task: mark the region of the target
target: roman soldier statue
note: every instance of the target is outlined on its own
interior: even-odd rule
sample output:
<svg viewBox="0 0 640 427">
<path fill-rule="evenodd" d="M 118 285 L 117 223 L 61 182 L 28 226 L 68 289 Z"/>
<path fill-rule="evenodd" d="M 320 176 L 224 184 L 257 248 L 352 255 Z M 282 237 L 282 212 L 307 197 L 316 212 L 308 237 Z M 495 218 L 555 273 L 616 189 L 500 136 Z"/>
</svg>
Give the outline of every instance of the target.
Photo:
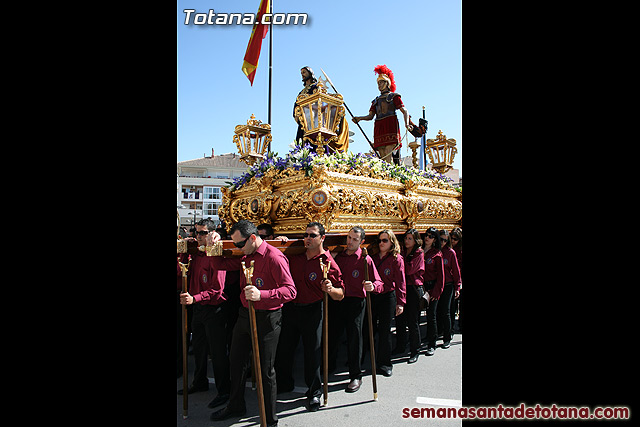
<svg viewBox="0 0 640 427">
<path fill-rule="evenodd" d="M 353 122 L 357 124 L 361 120 L 372 120 L 375 115 L 374 132 L 374 148 L 382 159 L 390 163 L 394 163 L 399 164 L 399 150 L 401 147 L 401 137 L 399 123 L 396 114 L 396 110 L 400 110 L 404 117 L 404 121 L 406 129 L 411 131 L 413 127 L 409 123 L 409 117 L 399 94 L 395 93 L 396 85 L 392 71 L 385 65 L 379 65 L 374 68 L 374 72 L 378 74 L 377 79 L 378 88 L 381 94 L 373 100 L 369 112 L 367 116 L 357 116 L 353 118 Z M 393 161 L 390 159 L 393 154 Z"/>
</svg>

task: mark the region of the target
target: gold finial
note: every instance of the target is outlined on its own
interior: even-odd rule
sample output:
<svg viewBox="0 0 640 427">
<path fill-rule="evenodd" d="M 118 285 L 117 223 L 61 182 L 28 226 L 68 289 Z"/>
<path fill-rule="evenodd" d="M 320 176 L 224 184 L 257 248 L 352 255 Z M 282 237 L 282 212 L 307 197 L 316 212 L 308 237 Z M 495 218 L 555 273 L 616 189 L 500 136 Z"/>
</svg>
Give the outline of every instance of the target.
<svg viewBox="0 0 640 427">
<path fill-rule="evenodd" d="M 187 277 L 187 272 L 190 265 L 191 260 L 190 258 L 187 264 L 184 264 L 178 261 L 182 273 L 182 277 L 185 278 Z"/>
<path fill-rule="evenodd" d="M 323 273 L 323 278 L 326 279 L 328 278 L 328 273 L 330 268 L 331 260 L 328 260 L 327 264 L 324 264 L 321 258 L 319 259 L 320 263 L 320 266 Z"/>
<path fill-rule="evenodd" d="M 254 260 L 252 260 L 250 264 L 250 267 L 247 268 L 244 261 L 241 262 L 242 267 L 244 275 L 245 275 L 246 283 L 248 285 L 252 285 L 251 280 L 253 275 L 254 267 Z"/>
</svg>

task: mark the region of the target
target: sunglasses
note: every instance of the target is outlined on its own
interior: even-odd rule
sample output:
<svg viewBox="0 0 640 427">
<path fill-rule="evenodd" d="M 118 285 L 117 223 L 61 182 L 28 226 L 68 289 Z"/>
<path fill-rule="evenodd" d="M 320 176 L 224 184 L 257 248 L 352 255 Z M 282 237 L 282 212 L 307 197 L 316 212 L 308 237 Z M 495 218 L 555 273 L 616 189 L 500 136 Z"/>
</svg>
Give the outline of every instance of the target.
<svg viewBox="0 0 640 427">
<path fill-rule="evenodd" d="M 202 230 L 200 231 L 196 231 L 196 234 L 201 236 L 205 236 L 210 232 L 206 230 Z"/>
<path fill-rule="evenodd" d="M 304 233 L 303 236 L 303 238 L 305 238 L 309 237 L 313 239 L 314 238 L 318 237 L 319 235 L 320 234 L 310 233 Z"/>
<path fill-rule="evenodd" d="M 452 240 L 458 241 L 460 240 L 456 237 L 452 236 L 449 238 Z"/>
<path fill-rule="evenodd" d="M 238 242 L 234 242 L 234 245 L 238 248 L 242 248 L 244 247 L 251 236 L 249 236 L 249 237 L 242 241 Z"/>
<path fill-rule="evenodd" d="M 436 236 L 431 234 L 427 234 L 426 237 L 430 239 L 436 239 Z"/>
<path fill-rule="evenodd" d="M 382 239 L 378 239 L 378 242 L 387 243 L 389 242 L 389 239 L 384 238 Z"/>
</svg>

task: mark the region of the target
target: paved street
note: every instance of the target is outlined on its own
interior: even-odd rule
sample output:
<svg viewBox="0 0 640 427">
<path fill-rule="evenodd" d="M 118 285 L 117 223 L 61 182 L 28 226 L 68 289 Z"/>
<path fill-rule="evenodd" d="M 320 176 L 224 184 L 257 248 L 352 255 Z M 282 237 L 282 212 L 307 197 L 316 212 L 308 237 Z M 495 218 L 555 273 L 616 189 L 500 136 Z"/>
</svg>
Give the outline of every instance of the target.
<svg viewBox="0 0 640 427">
<path fill-rule="evenodd" d="M 368 354 L 363 365 L 365 370 L 362 387 L 355 393 L 346 393 L 344 389 L 349 381 L 346 363 L 346 345 L 342 345 L 338 357 L 336 370 L 329 378 L 328 406 L 311 413 L 304 408 L 306 387 L 303 379 L 302 342 L 296 351 L 295 370 L 296 387 L 292 392 L 278 394 L 278 426 L 284 427 L 360 425 L 379 426 L 390 426 L 407 423 L 414 425 L 461 426 L 461 419 L 403 418 L 403 408 L 415 408 L 451 406 L 460 406 L 462 398 L 462 334 L 455 334 L 450 349 L 441 349 L 441 339 L 434 355 L 429 357 L 422 353 L 415 364 L 407 365 L 408 353 L 393 357 L 393 375 L 388 378 L 377 375 L 378 401 L 373 401 L 370 361 Z M 245 395 L 247 407 L 247 414 L 240 419 L 232 418 L 222 421 L 209 421 L 211 412 L 221 408 L 210 409 L 206 406 L 216 395 L 210 363 L 208 373 L 210 384 L 209 391 L 189 395 L 189 415 L 186 420 L 182 420 L 182 396 L 177 395 L 177 427 L 230 426 L 255 426 L 260 424 L 256 391 L 252 390 L 249 377 Z M 189 356 L 189 383 L 191 382 L 194 365 L 193 356 Z M 178 378 L 176 391 L 182 388 L 182 378 Z M 426 325 L 423 321 L 421 328 L 422 337 L 426 331 Z"/>
</svg>

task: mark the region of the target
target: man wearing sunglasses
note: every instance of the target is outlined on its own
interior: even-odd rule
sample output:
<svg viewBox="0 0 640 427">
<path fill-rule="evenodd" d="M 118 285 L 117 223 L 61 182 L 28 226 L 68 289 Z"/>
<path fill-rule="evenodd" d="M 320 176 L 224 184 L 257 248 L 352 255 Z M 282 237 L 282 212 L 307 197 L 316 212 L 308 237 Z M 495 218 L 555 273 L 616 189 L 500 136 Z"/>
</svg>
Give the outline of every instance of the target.
<svg viewBox="0 0 640 427">
<path fill-rule="evenodd" d="M 195 362 L 194 380 L 188 390 L 189 394 L 201 391 L 207 391 L 209 387 L 207 372 L 208 354 L 211 355 L 217 394 L 212 403 L 222 404 L 228 399 L 230 383 L 229 374 L 229 362 L 226 346 L 226 317 L 222 306 L 226 299 L 223 292 L 227 272 L 212 268 L 210 261 L 204 252 L 198 251 L 193 257 L 189 268 L 189 279 L 188 292 L 180 294 L 180 303 L 186 305 L 192 305 L 193 315 L 191 322 L 193 351 Z M 212 220 L 202 218 L 195 226 L 198 245 L 205 245 L 206 237 L 215 226 Z M 177 393 L 182 394 L 185 390 L 181 390 Z"/>
<path fill-rule="evenodd" d="M 244 256 L 240 258 L 224 258 L 220 256 L 209 257 L 215 270 L 240 270 L 243 260 L 247 268 L 254 261 L 252 284 L 247 284 L 244 274 L 240 274 L 241 304 L 233 333 L 229 357 L 230 363 L 230 378 L 231 382 L 229 402 L 225 408 L 212 413 L 210 419 L 214 421 L 245 415 L 246 411 L 244 394 L 245 390 L 245 378 L 250 359 L 251 345 L 251 333 L 249 325 L 248 300 L 253 301 L 256 314 L 256 322 L 260 354 L 267 426 L 277 425 L 276 404 L 277 385 L 274 365 L 276 351 L 281 330 L 281 310 L 283 303 L 293 300 L 298 294 L 289 270 L 289 261 L 281 251 L 268 244 L 260 237 L 256 226 L 248 220 L 240 220 L 230 229 L 230 236 L 236 247 L 241 248 Z M 207 239 L 208 245 L 217 240 L 216 236 Z"/>
<path fill-rule="evenodd" d="M 308 388 L 306 392 L 307 400 L 305 405 L 308 411 L 315 411 L 319 410 L 322 383 L 320 374 L 323 309 L 322 302 L 325 291 L 333 300 L 341 300 L 344 296 L 341 272 L 331 254 L 323 248 L 325 233 L 323 225 L 317 222 L 310 222 L 303 236 L 306 253 L 289 256 L 290 271 L 296 285 L 297 295 L 293 301 L 283 305 L 282 331 L 276 356 L 276 370 L 279 393 L 294 390 L 293 368 L 295 351 L 301 336 L 304 350 L 304 380 Z M 327 280 L 323 278 L 320 262 L 329 266 Z"/>
</svg>

